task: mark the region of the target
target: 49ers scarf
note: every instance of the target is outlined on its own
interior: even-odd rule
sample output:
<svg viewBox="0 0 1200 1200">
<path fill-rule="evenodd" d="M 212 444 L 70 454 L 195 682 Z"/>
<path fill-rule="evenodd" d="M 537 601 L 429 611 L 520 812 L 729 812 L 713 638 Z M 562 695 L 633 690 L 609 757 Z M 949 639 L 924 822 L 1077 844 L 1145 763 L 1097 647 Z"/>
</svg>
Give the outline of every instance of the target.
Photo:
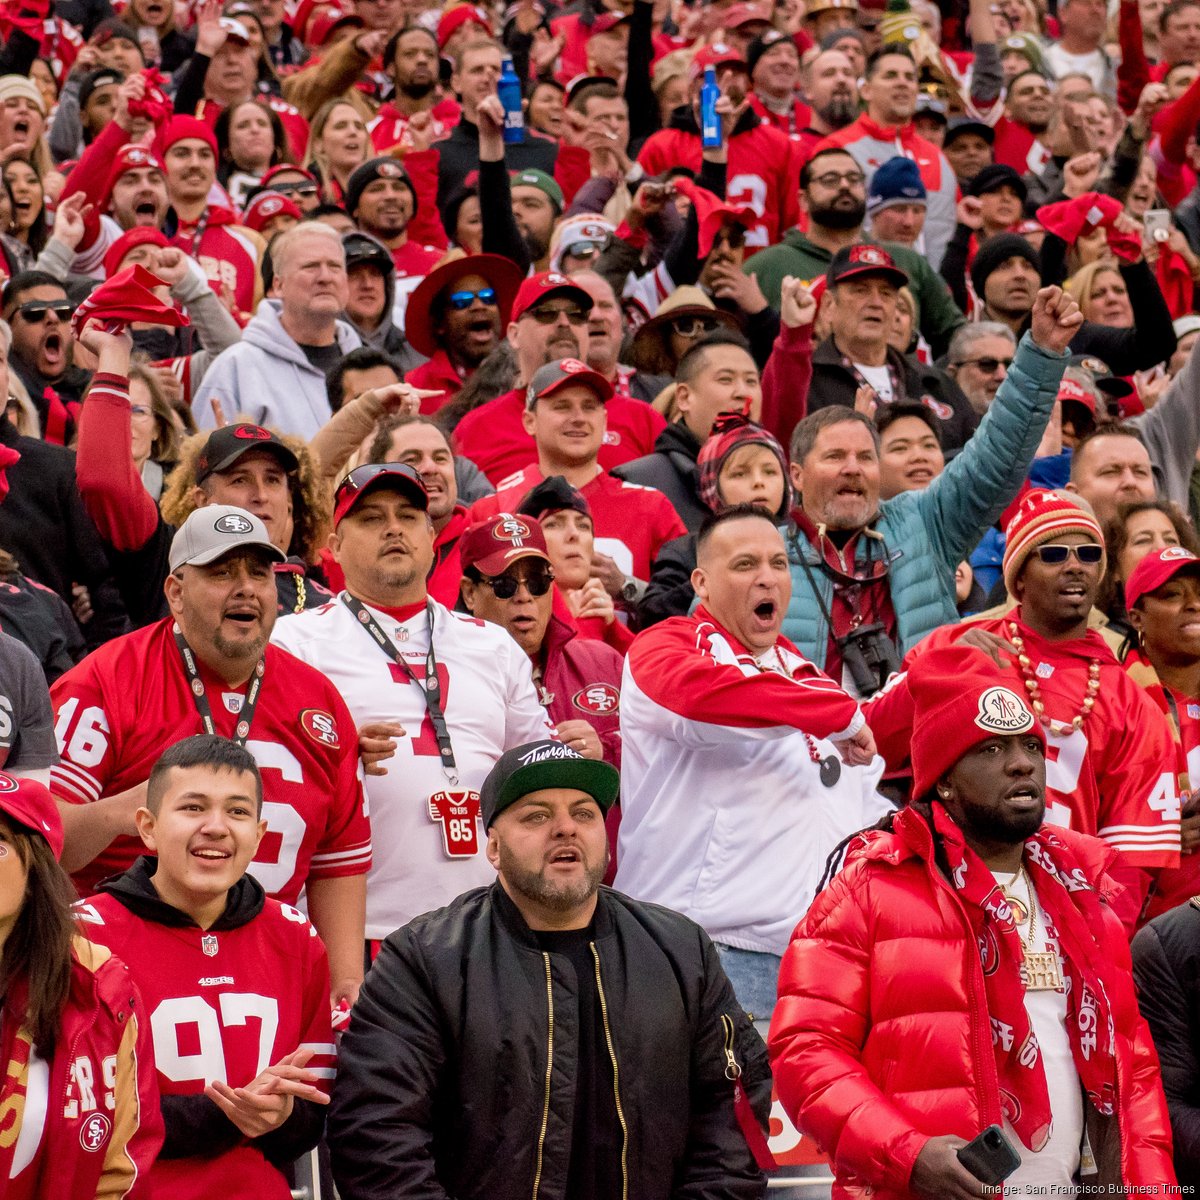
<svg viewBox="0 0 1200 1200">
<path fill-rule="evenodd" d="M 1003 1112 L 1024 1145 L 1034 1152 L 1042 1150 L 1049 1136 L 1052 1115 L 1041 1052 L 1026 1010 L 1021 982 L 1022 945 L 1011 909 L 991 871 L 965 843 L 961 830 L 937 802 L 932 805 L 934 825 L 944 844 L 953 883 L 963 901 L 980 949 Z M 1108 970 L 1091 929 L 1099 929 L 1104 919 L 1096 893 L 1079 870 L 1065 861 L 1066 847 L 1045 827 L 1025 843 L 1025 868 L 1045 916 L 1046 931 L 1059 942 L 1067 985 L 1068 1029 L 1075 1065 L 1091 1103 L 1101 1115 L 1113 1114 L 1116 1094 L 1115 1030 L 1104 978 Z"/>
<path fill-rule="evenodd" d="M 14 997 L 10 995 L 8 1004 L 0 1005 L 0 1061 L 3 1065 L 3 1072 L 0 1076 L 0 1194 L 10 1178 L 15 1149 L 20 1134 L 28 1084 L 30 1058 L 32 1051 L 32 1038 L 28 1029 L 10 1010 L 14 1004 Z M 21 1002 L 15 1011 L 22 1012 L 25 1005 Z"/>
</svg>

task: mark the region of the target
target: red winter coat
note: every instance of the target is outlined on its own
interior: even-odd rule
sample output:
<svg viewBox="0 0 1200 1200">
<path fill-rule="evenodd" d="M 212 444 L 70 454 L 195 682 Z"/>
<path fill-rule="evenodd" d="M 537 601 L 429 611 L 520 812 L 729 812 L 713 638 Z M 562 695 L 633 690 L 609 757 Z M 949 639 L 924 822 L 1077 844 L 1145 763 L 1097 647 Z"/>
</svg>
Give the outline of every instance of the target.
<svg viewBox="0 0 1200 1200">
<path fill-rule="evenodd" d="M 603 759 L 619 769 L 621 761 L 621 741 L 619 715 L 619 703 L 623 662 L 621 654 L 601 641 L 584 637 L 559 617 L 552 615 L 543 640 L 544 671 L 542 680 L 543 700 L 549 717 L 556 724 L 570 720 L 587 720 L 597 732 L 603 749 Z"/>
<path fill-rule="evenodd" d="M 918 1154 L 930 1136 L 956 1135 L 969 1140 L 1002 1118 L 981 961 L 964 906 L 934 863 L 930 828 L 915 810 L 905 809 L 895 817 L 893 833 L 873 832 L 850 849 L 843 872 L 818 896 L 797 929 L 783 960 L 769 1044 L 777 1094 L 795 1125 L 815 1138 L 835 1164 L 834 1200 L 909 1200 L 908 1180 Z M 1127 938 L 1119 920 L 1106 906 L 1103 926 L 1094 933 L 1111 968 L 1105 980 L 1116 1028 L 1118 1097 L 1116 1117 L 1102 1118 L 1088 1105 L 1086 1119 L 1090 1143 L 1100 1169 L 1099 1185 L 1160 1185 L 1174 1182 L 1169 1125 L 1156 1052 L 1136 1003 Z M 1100 840 L 1057 828 L 1055 832 L 1105 903 L 1116 888 L 1106 871 L 1117 855 Z"/>
</svg>

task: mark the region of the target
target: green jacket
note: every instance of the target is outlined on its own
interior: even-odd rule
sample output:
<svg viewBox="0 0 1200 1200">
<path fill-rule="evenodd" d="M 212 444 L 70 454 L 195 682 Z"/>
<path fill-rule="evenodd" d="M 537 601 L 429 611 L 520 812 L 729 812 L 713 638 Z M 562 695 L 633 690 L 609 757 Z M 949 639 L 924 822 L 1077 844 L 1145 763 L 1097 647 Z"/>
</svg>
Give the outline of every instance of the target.
<svg viewBox="0 0 1200 1200">
<path fill-rule="evenodd" d="M 945 353 L 954 331 L 967 320 L 954 301 L 945 282 L 928 261 L 909 247 L 891 243 L 878 243 L 891 255 L 898 266 L 910 276 L 910 286 L 917 308 L 917 325 L 936 358 Z M 751 256 L 742 267 L 746 274 L 755 273 L 760 288 L 770 305 L 778 311 L 780 305 L 782 279 L 790 274 L 807 283 L 825 274 L 833 256 L 829 251 L 814 244 L 800 230 L 791 230 L 782 242 Z"/>
</svg>

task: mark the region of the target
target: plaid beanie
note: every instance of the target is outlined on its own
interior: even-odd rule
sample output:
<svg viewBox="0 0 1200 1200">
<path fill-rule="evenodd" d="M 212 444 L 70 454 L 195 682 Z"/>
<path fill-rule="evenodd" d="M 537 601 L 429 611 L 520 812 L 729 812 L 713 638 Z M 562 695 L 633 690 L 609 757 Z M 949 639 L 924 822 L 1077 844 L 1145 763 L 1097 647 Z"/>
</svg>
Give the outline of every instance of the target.
<svg viewBox="0 0 1200 1200">
<path fill-rule="evenodd" d="M 780 510 L 772 515 L 784 521 L 791 508 L 792 501 L 787 458 L 779 442 L 767 429 L 749 420 L 740 413 L 726 412 L 719 415 L 711 433 L 699 452 L 697 463 L 699 472 L 698 494 L 702 502 L 715 513 L 728 506 L 720 496 L 718 480 L 723 465 L 735 451 L 746 445 L 759 444 L 766 446 L 779 459 L 784 485 L 784 493 Z"/>
</svg>

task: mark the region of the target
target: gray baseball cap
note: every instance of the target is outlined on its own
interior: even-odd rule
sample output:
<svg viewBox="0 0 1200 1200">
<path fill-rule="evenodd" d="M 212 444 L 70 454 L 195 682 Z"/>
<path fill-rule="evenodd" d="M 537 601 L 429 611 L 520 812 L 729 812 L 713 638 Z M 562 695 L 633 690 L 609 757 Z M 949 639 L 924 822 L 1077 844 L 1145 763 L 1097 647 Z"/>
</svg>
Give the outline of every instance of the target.
<svg viewBox="0 0 1200 1200">
<path fill-rule="evenodd" d="M 264 549 L 275 561 L 286 562 L 286 556 L 272 543 L 265 526 L 259 518 L 238 507 L 218 504 L 199 508 L 192 512 L 175 534 L 170 548 L 169 567 L 172 572 L 184 565 L 207 565 L 230 553 L 252 547 Z"/>
</svg>

